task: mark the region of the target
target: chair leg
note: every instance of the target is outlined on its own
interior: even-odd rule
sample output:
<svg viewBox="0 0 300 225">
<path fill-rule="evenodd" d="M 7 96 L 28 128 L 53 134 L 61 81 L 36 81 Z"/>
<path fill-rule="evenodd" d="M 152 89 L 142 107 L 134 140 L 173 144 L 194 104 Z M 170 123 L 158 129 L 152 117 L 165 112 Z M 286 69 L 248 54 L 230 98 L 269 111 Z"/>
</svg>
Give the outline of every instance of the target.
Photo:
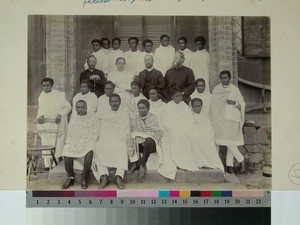
<svg viewBox="0 0 300 225">
<path fill-rule="evenodd" d="M 53 151 L 50 151 L 52 158 L 56 166 L 57 164 L 58 166 L 58 163 L 56 159 Z"/>
<path fill-rule="evenodd" d="M 27 180 L 30 181 L 30 178 L 32 169 L 33 159 L 31 159 L 29 163 L 28 170 Z"/>
</svg>

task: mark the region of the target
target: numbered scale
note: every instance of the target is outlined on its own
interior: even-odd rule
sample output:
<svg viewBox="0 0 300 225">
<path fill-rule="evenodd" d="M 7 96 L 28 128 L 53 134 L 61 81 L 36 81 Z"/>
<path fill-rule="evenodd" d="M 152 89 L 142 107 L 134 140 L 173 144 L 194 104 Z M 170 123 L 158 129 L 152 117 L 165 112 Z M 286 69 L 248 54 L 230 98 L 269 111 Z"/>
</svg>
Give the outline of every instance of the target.
<svg viewBox="0 0 300 225">
<path fill-rule="evenodd" d="M 163 195 L 159 195 L 159 190 L 157 196 L 157 197 L 146 196 L 148 197 L 134 197 L 131 193 L 130 197 L 118 197 L 117 194 L 113 197 L 109 195 L 103 197 L 103 190 L 100 194 L 94 191 L 86 191 L 76 194 L 76 191 L 55 191 L 54 194 L 50 191 L 27 191 L 27 208 L 42 207 L 48 207 L 77 208 L 81 207 L 86 208 L 108 208 L 131 207 L 187 207 L 202 207 L 206 208 L 217 207 L 270 207 L 271 195 L 271 191 L 259 191 L 259 194 L 255 194 L 255 191 L 242 191 L 243 194 L 235 195 L 233 190 L 231 196 L 222 194 L 222 192 L 217 192 L 220 194 L 216 194 L 212 191 L 209 197 L 206 190 L 206 195 L 201 195 L 201 191 L 199 191 L 196 197 L 194 190 L 189 196 L 185 194 L 177 197 Z"/>
</svg>

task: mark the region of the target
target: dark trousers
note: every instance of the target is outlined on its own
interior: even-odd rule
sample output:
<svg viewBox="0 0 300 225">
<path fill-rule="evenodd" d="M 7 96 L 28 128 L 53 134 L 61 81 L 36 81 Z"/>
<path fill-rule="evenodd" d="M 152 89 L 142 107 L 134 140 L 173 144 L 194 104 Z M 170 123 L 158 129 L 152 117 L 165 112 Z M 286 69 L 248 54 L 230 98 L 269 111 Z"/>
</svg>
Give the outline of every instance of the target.
<svg viewBox="0 0 300 225">
<path fill-rule="evenodd" d="M 144 154 L 143 155 L 140 160 L 140 164 L 141 166 L 145 166 L 150 155 L 152 153 L 156 152 L 156 145 L 155 141 L 151 138 L 147 137 L 149 138 L 146 138 L 144 143 L 143 144 L 139 144 L 139 151 Z"/>
<path fill-rule="evenodd" d="M 93 158 L 93 151 L 91 150 L 85 155 L 84 160 L 83 170 L 81 176 L 82 180 L 83 178 L 87 179 L 89 175 L 92 162 Z M 68 157 L 64 157 L 65 167 L 65 169 L 67 173 L 68 177 L 74 177 L 75 175 L 73 166 L 74 162 L 75 161 L 73 160 L 77 158 Z"/>
</svg>

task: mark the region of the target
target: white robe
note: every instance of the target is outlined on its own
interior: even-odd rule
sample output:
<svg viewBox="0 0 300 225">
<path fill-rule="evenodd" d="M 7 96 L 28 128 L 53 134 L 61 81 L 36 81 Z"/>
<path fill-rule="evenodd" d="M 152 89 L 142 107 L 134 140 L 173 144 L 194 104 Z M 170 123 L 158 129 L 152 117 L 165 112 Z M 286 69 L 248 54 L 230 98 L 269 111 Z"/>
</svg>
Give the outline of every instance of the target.
<svg viewBox="0 0 300 225">
<path fill-rule="evenodd" d="M 145 65 L 143 60 L 141 60 L 143 56 L 142 52 L 139 50 L 135 51 L 137 52 L 133 52 L 130 50 L 125 52 L 126 66 L 126 70 L 130 72 L 130 73 L 134 75 L 138 75 L 139 72 L 143 70 Z"/>
<path fill-rule="evenodd" d="M 215 138 L 216 144 L 220 145 L 229 146 L 231 145 L 236 146 L 243 145 L 244 143 L 242 129 L 244 122 L 245 107 L 245 103 L 241 94 L 238 88 L 231 84 L 226 88 L 219 84 L 214 89 L 212 93 L 211 113 L 211 118 L 213 126 L 215 133 Z M 238 102 L 241 106 L 241 110 L 237 109 L 234 105 L 228 105 L 226 100 L 232 100 Z"/>
<path fill-rule="evenodd" d="M 173 101 L 167 103 L 164 111 L 162 117 L 162 122 L 165 130 L 164 135 L 162 139 L 163 159 L 167 165 L 163 165 L 158 171 L 163 175 L 171 179 L 175 179 L 176 169 L 172 171 L 168 168 L 174 168 L 173 163 L 179 168 L 191 171 L 195 171 L 199 169 L 198 168 L 195 161 L 193 156 L 191 143 L 188 136 L 190 132 L 194 125 L 194 119 L 192 113 L 190 109 L 183 101 L 178 104 Z M 164 167 L 168 167 L 167 172 L 164 171 Z"/>
<path fill-rule="evenodd" d="M 185 58 L 183 65 L 184 66 L 189 67 L 187 68 L 191 68 L 191 57 L 193 53 L 194 52 L 189 49 L 188 48 L 184 49 L 182 52 L 182 50 L 178 50 L 184 54 Z"/>
<path fill-rule="evenodd" d="M 57 90 L 53 90 L 49 93 L 45 93 L 44 90 L 40 95 L 38 99 L 39 108 L 37 117 L 42 116 L 42 115 L 46 118 L 56 118 L 59 113 L 62 117 L 61 122 L 59 126 L 59 134 L 58 134 L 56 147 L 55 156 L 57 158 L 62 156 L 62 151 L 65 144 L 67 133 L 67 128 L 68 124 L 67 119 L 67 115 L 71 110 L 71 106 L 65 97 L 65 93 Z M 55 145 L 55 135 L 51 134 L 41 134 L 41 140 L 43 145 Z M 45 123 L 47 124 L 37 124 L 37 129 L 52 129 L 50 130 L 56 129 L 57 124 L 51 124 Z"/>
<path fill-rule="evenodd" d="M 110 72 L 117 71 L 116 61 L 118 59 L 116 58 L 123 57 L 124 59 L 125 55 L 123 51 L 119 49 L 115 50 L 112 49 L 109 54 L 108 57 L 109 55 Z"/>
<path fill-rule="evenodd" d="M 165 76 L 166 71 L 172 67 L 172 64 L 174 60 L 175 50 L 171 45 L 169 45 L 166 47 L 165 47 L 161 45 L 157 48 L 154 53 L 154 68 L 162 72 L 162 75 Z"/>
<path fill-rule="evenodd" d="M 99 51 L 95 52 L 94 51 L 89 55 L 92 55 L 96 57 L 97 61 L 96 67 L 95 68 L 104 72 L 104 74 L 108 74 L 110 70 L 110 65 L 109 54 L 111 50 L 109 49 L 100 49 Z M 86 61 L 83 68 L 88 69 L 88 65 Z"/>
<path fill-rule="evenodd" d="M 207 91 L 204 91 L 204 93 L 199 93 L 195 87 L 195 91 L 190 95 L 191 99 L 198 98 L 200 98 L 201 99 L 203 103 L 201 113 L 203 112 L 207 114 L 205 115 L 209 115 L 210 114 L 211 100 L 211 93 Z"/>
<path fill-rule="evenodd" d="M 130 94 L 128 100 L 126 102 L 126 106 L 130 117 L 131 123 L 132 124 L 137 116 L 139 115 L 138 110 L 137 103 L 142 99 L 143 99 L 147 100 L 145 96 L 141 93 L 140 92 L 139 96 L 136 97 L 132 94 Z"/>
<path fill-rule="evenodd" d="M 154 102 L 149 99 L 148 102 L 149 100 L 150 106 L 150 112 L 152 113 L 158 118 L 159 124 L 161 128 L 163 127 L 162 124 L 162 115 L 166 105 L 167 104 L 160 99 L 155 102 Z"/>
<path fill-rule="evenodd" d="M 134 76 L 132 73 L 125 71 L 115 71 L 108 74 L 107 79 L 108 80 L 112 81 L 116 86 L 114 92 L 120 95 L 122 99 L 122 97 L 125 97 L 127 100 L 128 98 L 129 92 L 131 89 L 131 85 L 130 85 L 134 78 Z"/>
<path fill-rule="evenodd" d="M 84 95 L 83 96 L 81 92 L 75 95 L 72 102 L 73 105 L 71 118 L 75 115 L 77 115 L 76 108 L 76 102 L 80 100 L 84 100 L 86 102 L 87 106 L 87 115 L 89 115 L 94 116 L 97 110 L 97 97 L 94 93 L 90 92 Z"/>
<path fill-rule="evenodd" d="M 99 129 L 100 127 L 99 120 L 96 120 L 95 117 L 88 115 L 81 116 L 77 115 L 74 115 L 71 120 L 69 124 L 68 135 L 63 151 L 63 156 L 75 158 L 81 158 L 85 156 L 88 152 L 95 149 L 95 145 L 99 134 Z"/>
<path fill-rule="evenodd" d="M 198 50 L 191 55 L 190 60 L 190 68 L 192 69 L 196 80 L 199 78 L 203 78 L 205 80 L 206 86 L 206 90 L 209 91 L 209 68 L 210 60 L 208 51 L 205 49 L 204 49 L 200 51 Z"/>
<path fill-rule="evenodd" d="M 100 167 L 116 168 L 124 170 L 128 170 L 128 156 L 126 143 L 126 139 L 130 133 L 130 126 L 129 117 L 127 112 L 125 108 L 121 108 L 117 111 L 113 111 L 100 113 L 101 123 L 100 130 L 100 138 L 98 142 L 97 140 L 95 151 L 95 157 L 93 169 L 93 172 L 98 181 L 101 175 L 97 170 L 97 164 Z"/>
<path fill-rule="evenodd" d="M 219 156 L 215 143 L 214 136 L 214 131 L 210 120 L 207 115 L 201 112 L 200 114 L 193 113 L 195 122 L 193 129 L 190 132 L 189 137 L 191 141 L 193 153 L 196 163 L 199 168 L 204 167 L 213 168 L 217 168 L 224 171 L 224 168 Z"/>
</svg>

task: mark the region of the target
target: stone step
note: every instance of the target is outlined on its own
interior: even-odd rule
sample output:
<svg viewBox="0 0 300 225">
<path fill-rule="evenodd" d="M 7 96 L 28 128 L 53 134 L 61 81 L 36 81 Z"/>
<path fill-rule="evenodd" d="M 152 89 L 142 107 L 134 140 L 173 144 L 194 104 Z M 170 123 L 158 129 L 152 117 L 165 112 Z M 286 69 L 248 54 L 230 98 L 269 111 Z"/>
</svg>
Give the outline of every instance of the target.
<svg viewBox="0 0 300 225">
<path fill-rule="evenodd" d="M 198 171 L 193 172 L 189 171 L 182 170 L 178 169 L 174 182 L 175 183 L 221 183 L 228 182 L 223 172 L 217 169 L 201 169 Z M 67 177 L 63 161 L 51 170 L 49 175 L 49 179 L 55 181 L 55 180 L 64 181 Z M 144 183 L 166 183 L 171 181 L 164 177 L 155 171 L 147 171 L 146 178 Z M 137 174 L 137 170 L 133 173 L 125 173 L 124 180 L 127 182 L 136 182 Z M 80 184 L 80 179 L 81 171 L 75 169 L 75 182 Z M 91 172 L 89 180 L 89 184 L 98 184 L 98 182 Z M 114 169 L 110 169 L 110 177 L 113 177 Z"/>
</svg>

